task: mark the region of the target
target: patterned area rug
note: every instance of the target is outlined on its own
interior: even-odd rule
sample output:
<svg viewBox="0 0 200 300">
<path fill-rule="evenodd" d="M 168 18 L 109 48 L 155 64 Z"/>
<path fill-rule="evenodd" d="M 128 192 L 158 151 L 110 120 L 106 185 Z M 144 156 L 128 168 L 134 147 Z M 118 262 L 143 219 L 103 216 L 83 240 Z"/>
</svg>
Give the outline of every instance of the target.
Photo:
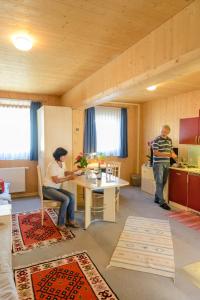
<svg viewBox="0 0 200 300">
<path fill-rule="evenodd" d="M 66 299 L 73 300 L 94 300 L 98 299 L 105 300 L 107 299 L 112 300 L 118 299 L 114 293 L 102 277 L 88 255 L 84 252 L 76 254 L 70 256 L 66 256 L 26 267 L 15 269 L 14 273 L 15 277 L 16 286 L 20 300 L 39 300 L 43 299 L 54 300 L 62 300 Z"/>
<path fill-rule="evenodd" d="M 44 223 L 42 227 L 41 220 L 41 215 L 39 211 L 32 213 L 20 214 L 16 214 L 12 215 L 12 227 L 13 253 L 16 254 L 31 250 L 37 247 L 46 246 L 60 241 L 72 239 L 74 236 L 74 234 L 66 228 L 66 231 L 59 231 L 56 225 L 57 223 L 57 216 L 56 212 L 52 209 L 46 209 L 44 217 Z"/>
<path fill-rule="evenodd" d="M 181 211 L 175 212 L 177 211 L 172 211 L 167 214 L 167 216 L 176 220 L 179 222 L 183 223 L 185 226 L 189 227 L 198 231 L 200 231 L 200 215 L 196 214 L 192 212 L 186 211 Z"/>
<path fill-rule="evenodd" d="M 109 266 L 113 266 L 140 271 L 151 273 L 168 277 L 174 278 L 175 276 L 174 255 L 173 246 L 169 222 L 165 220 L 154 219 L 130 216 L 127 220 L 123 231 L 120 237 L 119 241 L 111 259 Z"/>
</svg>

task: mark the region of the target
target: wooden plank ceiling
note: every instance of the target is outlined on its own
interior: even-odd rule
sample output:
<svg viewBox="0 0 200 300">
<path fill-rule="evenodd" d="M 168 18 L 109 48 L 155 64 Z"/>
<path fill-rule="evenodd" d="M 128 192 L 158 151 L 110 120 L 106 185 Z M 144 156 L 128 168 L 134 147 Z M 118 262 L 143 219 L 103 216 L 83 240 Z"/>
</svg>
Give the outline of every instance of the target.
<svg viewBox="0 0 200 300">
<path fill-rule="evenodd" d="M 125 50 L 192 2 L 191 0 L 103 0 L 7 0 L 0 0 L 0 73 L 1 77 L 0 82 L 0 90 L 57 95 L 61 95 L 89 76 Z M 30 52 L 21 52 L 15 49 L 11 42 L 12 35 L 23 30 L 28 33 L 34 38 L 34 46 Z"/>
</svg>

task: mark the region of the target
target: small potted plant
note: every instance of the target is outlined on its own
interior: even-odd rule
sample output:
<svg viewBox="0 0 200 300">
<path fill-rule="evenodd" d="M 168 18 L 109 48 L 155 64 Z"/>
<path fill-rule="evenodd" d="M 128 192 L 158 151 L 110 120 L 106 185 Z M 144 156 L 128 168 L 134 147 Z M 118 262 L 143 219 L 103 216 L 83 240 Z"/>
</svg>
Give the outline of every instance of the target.
<svg viewBox="0 0 200 300">
<path fill-rule="evenodd" d="M 80 152 L 78 156 L 77 156 L 74 164 L 77 164 L 77 167 L 80 168 L 84 169 L 87 168 L 88 164 L 87 156 L 82 152 Z"/>
<path fill-rule="evenodd" d="M 99 164 L 104 164 L 105 162 L 105 154 L 103 153 L 99 153 L 98 152 L 97 157 Z"/>
</svg>

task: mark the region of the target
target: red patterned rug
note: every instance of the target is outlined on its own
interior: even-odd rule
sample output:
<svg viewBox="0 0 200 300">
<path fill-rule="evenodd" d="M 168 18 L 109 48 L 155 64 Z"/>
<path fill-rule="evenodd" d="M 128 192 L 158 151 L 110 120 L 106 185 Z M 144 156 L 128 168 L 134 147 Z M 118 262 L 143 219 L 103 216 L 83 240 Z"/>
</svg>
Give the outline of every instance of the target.
<svg viewBox="0 0 200 300">
<path fill-rule="evenodd" d="M 83 252 L 74 255 L 57 258 L 26 267 L 16 268 L 14 272 L 17 291 L 18 291 L 19 300 L 39 300 L 43 299 L 54 300 L 62 300 L 66 299 L 71 300 L 95 300 L 97 299 L 104 300 L 108 299 L 113 300 L 119 299 L 117 297 L 105 281 L 89 257 L 87 253 Z"/>
<path fill-rule="evenodd" d="M 186 226 L 193 229 L 200 231 L 200 215 L 194 213 L 189 211 L 172 211 L 168 213 L 167 212 L 167 216 L 178 221 L 179 222 L 183 223 Z"/>
<path fill-rule="evenodd" d="M 56 225 L 57 223 L 57 216 L 56 212 L 52 209 L 46 209 L 44 217 L 44 223 L 42 227 L 41 220 L 41 215 L 40 211 L 34 212 L 33 213 L 17 214 L 12 215 L 12 232 L 13 248 L 12 248 L 14 255 L 22 252 L 31 250 L 37 247 L 46 246 L 60 241 L 72 239 L 74 236 L 74 234 L 66 228 L 66 231 L 59 231 Z"/>
</svg>

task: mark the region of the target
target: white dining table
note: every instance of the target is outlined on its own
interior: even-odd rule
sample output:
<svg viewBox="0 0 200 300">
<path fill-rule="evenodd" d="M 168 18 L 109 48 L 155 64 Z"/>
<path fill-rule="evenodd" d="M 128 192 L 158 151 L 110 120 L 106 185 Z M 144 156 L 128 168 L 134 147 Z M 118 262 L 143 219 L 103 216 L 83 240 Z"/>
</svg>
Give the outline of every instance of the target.
<svg viewBox="0 0 200 300">
<path fill-rule="evenodd" d="M 94 174 L 88 178 L 87 175 L 76 176 L 75 179 L 69 182 L 65 182 L 63 185 L 63 189 L 65 189 L 73 193 L 75 197 L 75 210 L 77 210 L 77 185 L 84 187 L 85 193 L 85 224 L 84 228 L 87 229 L 91 222 L 92 194 L 94 190 L 104 190 L 103 197 L 103 208 L 104 206 L 103 215 L 103 221 L 114 222 L 116 221 L 116 188 L 118 188 L 129 185 L 129 182 L 119 178 L 106 173 L 102 173 L 102 177 L 100 180 L 96 178 L 96 175 Z"/>
</svg>

